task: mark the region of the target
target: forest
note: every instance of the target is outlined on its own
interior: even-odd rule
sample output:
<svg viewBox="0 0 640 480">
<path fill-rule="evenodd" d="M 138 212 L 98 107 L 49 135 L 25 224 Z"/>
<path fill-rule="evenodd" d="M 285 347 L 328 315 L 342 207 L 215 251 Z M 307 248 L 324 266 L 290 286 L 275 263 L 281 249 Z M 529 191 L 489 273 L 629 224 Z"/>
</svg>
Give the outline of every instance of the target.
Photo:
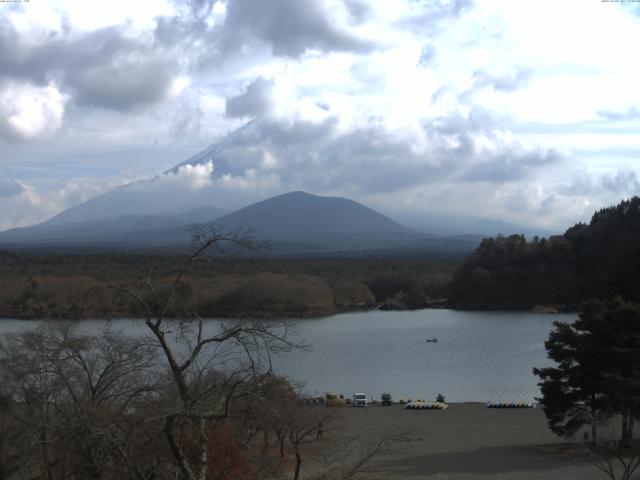
<svg viewBox="0 0 640 480">
<path fill-rule="evenodd" d="M 309 258 L 219 256 L 197 265 L 183 278 L 182 291 L 192 309 L 207 317 L 250 317 L 257 318 L 322 316 L 340 312 L 375 308 L 394 309 L 410 309 L 441 305 L 446 297 L 446 288 L 461 257 L 415 256 Z M 121 298 L 114 298 L 112 286 L 125 282 L 133 288 L 141 288 L 150 277 L 160 283 L 169 282 L 184 260 L 184 256 L 131 254 L 70 254 L 0 252 L 0 317 L 24 319 L 68 319 L 136 317 L 139 313 L 131 302 Z"/>
<path fill-rule="evenodd" d="M 469 309 L 529 309 L 539 306 L 548 306 L 558 310 L 577 310 L 582 301 L 592 298 L 608 298 L 618 295 L 626 300 L 638 301 L 640 278 L 640 197 L 634 197 L 615 206 L 601 209 L 594 214 L 588 224 L 579 223 L 568 229 L 564 234 L 544 239 L 534 238 L 529 241 L 522 235 L 500 236 L 483 240 L 479 246 L 456 270 L 449 288 L 450 303 L 455 307 Z"/>
</svg>

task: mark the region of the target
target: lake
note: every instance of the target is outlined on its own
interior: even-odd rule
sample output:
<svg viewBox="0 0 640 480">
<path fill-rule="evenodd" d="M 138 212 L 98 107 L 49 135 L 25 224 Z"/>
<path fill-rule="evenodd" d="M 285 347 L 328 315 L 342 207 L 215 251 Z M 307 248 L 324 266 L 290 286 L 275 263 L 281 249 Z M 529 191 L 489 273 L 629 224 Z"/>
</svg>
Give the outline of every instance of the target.
<svg viewBox="0 0 640 480">
<path fill-rule="evenodd" d="M 434 399 L 439 392 L 452 402 L 522 400 L 531 401 L 540 394 L 531 368 L 549 365 L 544 346 L 553 321 L 574 321 L 576 314 L 552 315 L 518 312 L 480 312 L 426 309 L 414 311 L 373 311 L 343 314 L 321 318 L 297 320 L 297 339 L 311 347 L 307 350 L 290 352 L 273 362 L 277 371 L 295 380 L 305 381 L 305 392 L 316 396 L 328 391 L 340 392 L 349 397 L 357 391 L 378 398 L 382 392 L 389 392 L 397 399 L 417 398 Z M 133 334 L 144 332 L 146 327 L 139 320 L 117 320 L 111 324 Z M 0 320 L 0 333 L 17 330 L 29 323 L 12 320 Z M 104 322 L 99 321 L 82 321 L 83 328 L 96 331 Z M 438 338 L 436 343 L 425 342 L 427 338 Z"/>
</svg>

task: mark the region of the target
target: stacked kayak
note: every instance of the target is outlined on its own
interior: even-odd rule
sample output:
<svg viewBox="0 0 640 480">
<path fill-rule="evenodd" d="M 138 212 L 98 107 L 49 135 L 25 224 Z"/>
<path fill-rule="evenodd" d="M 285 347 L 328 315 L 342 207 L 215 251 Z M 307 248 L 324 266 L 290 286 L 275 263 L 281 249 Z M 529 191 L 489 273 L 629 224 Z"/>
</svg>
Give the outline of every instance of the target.
<svg viewBox="0 0 640 480">
<path fill-rule="evenodd" d="M 420 410 L 424 409 L 429 410 L 445 410 L 448 408 L 448 404 L 441 402 L 429 402 L 420 400 L 416 400 L 406 404 L 406 409 L 411 409 Z"/>
<path fill-rule="evenodd" d="M 497 402 L 491 401 L 487 403 L 487 408 L 535 408 L 535 404 L 530 402 L 517 401 Z"/>
</svg>

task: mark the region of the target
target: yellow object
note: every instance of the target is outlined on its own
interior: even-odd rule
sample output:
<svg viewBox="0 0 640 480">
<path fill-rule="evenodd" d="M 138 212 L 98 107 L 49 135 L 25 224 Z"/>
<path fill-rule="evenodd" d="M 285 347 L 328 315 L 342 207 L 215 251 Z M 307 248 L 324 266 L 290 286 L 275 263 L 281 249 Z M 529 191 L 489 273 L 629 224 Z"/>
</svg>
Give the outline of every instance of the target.
<svg viewBox="0 0 640 480">
<path fill-rule="evenodd" d="M 333 407 L 346 406 L 346 400 L 342 394 L 338 394 L 334 392 L 325 393 L 325 407 Z"/>
</svg>

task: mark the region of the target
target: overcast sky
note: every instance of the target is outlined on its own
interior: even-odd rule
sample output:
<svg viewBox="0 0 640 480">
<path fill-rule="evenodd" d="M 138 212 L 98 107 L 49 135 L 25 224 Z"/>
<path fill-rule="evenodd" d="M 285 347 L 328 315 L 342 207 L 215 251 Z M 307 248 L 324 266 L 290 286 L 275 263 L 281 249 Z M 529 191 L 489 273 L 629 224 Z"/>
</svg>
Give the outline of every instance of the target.
<svg viewBox="0 0 640 480">
<path fill-rule="evenodd" d="M 461 213 L 562 230 L 576 221 L 588 219 L 593 210 L 640 192 L 640 3 L 615 3 L 598 0 L 238 0 L 142 1 L 33 0 L 0 3 L 0 229 L 39 222 L 68 207 L 129 181 L 155 176 L 253 120 L 236 139 L 224 165 L 207 164 L 177 171 L 175 177 L 184 177 L 184 189 L 215 188 L 225 192 L 229 208 L 291 190 L 351 197 L 388 214 Z"/>
</svg>

